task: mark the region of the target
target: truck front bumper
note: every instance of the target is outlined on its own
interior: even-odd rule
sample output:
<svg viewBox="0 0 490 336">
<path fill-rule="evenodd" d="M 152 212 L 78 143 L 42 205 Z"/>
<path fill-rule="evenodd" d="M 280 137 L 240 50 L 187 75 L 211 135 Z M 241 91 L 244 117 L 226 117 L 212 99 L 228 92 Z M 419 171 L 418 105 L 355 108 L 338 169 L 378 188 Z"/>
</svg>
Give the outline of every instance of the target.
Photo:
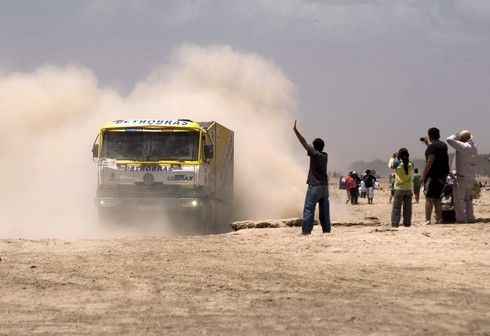
<svg viewBox="0 0 490 336">
<path fill-rule="evenodd" d="M 98 197 L 95 201 L 97 206 L 101 208 L 114 208 L 127 209 L 131 208 L 135 209 L 142 208 L 148 209 L 152 208 L 159 209 L 171 209 L 186 208 L 190 209 L 195 208 L 199 208 L 203 205 L 204 201 L 200 199 L 196 198 L 125 198 L 103 197 Z"/>
</svg>

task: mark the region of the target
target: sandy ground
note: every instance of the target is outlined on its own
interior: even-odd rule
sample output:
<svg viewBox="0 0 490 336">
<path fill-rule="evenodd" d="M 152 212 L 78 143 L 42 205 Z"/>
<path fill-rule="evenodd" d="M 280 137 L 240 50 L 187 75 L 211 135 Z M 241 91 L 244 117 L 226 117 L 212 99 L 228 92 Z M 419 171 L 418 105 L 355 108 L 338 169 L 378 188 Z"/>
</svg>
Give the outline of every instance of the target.
<svg viewBox="0 0 490 336">
<path fill-rule="evenodd" d="M 44 334 L 55 335 L 117 334 L 256 335 L 422 335 L 445 334 L 490 335 L 490 224 L 446 225 L 421 226 L 423 204 L 415 204 L 414 225 L 410 228 L 391 229 L 387 226 L 390 210 L 387 191 L 376 193 L 375 204 L 352 206 L 339 202 L 332 206 L 333 216 L 359 218 L 371 216 L 380 218 L 381 225 L 335 226 L 331 235 L 321 235 L 317 226 L 312 236 L 299 236 L 299 228 L 253 229 L 202 237 L 169 237 L 80 240 L 40 240 L 0 239 L 0 335 Z M 485 222 L 490 220 L 490 191 L 484 191 L 482 199 L 476 201 L 477 216 Z M 333 195 L 344 196 L 334 189 Z"/>
</svg>

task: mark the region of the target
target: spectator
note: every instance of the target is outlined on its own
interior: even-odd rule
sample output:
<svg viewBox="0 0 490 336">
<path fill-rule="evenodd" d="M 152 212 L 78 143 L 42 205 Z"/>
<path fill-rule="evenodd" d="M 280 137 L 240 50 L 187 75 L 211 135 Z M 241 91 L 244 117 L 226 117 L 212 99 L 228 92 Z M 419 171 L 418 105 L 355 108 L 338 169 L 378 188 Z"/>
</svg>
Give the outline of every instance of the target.
<svg viewBox="0 0 490 336">
<path fill-rule="evenodd" d="M 360 196 L 359 187 L 361 183 L 362 180 L 358 173 L 355 171 L 353 171 L 353 176 L 351 176 L 355 179 L 356 183 L 357 186 L 356 191 L 357 201 L 359 197 Z M 357 202 L 356 200 L 356 204 L 358 204 L 358 200 Z"/>
<path fill-rule="evenodd" d="M 324 141 L 317 137 L 310 146 L 297 129 L 295 120 L 293 129 L 299 141 L 305 149 L 310 159 L 309 171 L 307 181 L 308 187 L 305 200 L 303 215 L 302 235 L 310 235 L 313 227 L 314 214 L 317 202 L 319 205 L 319 218 L 323 233 L 330 233 L 331 229 L 330 221 L 329 202 L 328 180 L 327 171 L 328 154 L 323 152 L 324 146 Z"/>
<path fill-rule="evenodd" d="M 371 170 L 366 170 L 366 174 L 364 177 L 364 181 L 367 193 L 368 203 L 369 204 L 373 204 L 374 190 L 374 184 L 376 180 L 376 178 L 372 172 Z"/>
<path fill-rule="evenodd" d="M 346 188 L 345 182 L 345 178 L 344 177 L 340 177 L 339 180 L 339 189 L 341 190 L 345 190 Z"/>
<path fill-rule="evenodd" d="M 393 169 L 393 164 L 397 157 L 397 154 L 399 153 L 393 153 L 391 158 L 388 161 L 388 167 L 390 170 Z"/>
<path fill-rule="evenodd" d="M 391 219 L 391 224 L 394 228 L 399 226 L 402 209 L 403 207 L 403 225 L 408 228 L 411 224 L 412 210 L 412 182 L 413 166 L 411 162 L 409 162 L 409 151 L 405 148 L 401 148 L 398 153 L 398 159 L 394 162 L 393 167 L 395 171 L 394 195 Z"/>
<path fill-rule="evenodd" d="M 350 177 L 351 172 L 350 172 L 344 177 L 345 183 L 345 188 L 347 196 L 346 204 L 347 204 L 351 201 L 350 190 L 350 185 L 352 184 L 352 180 L 353 180 L 351 176 Z"/>
<path fill-rule="evenodd" d="M 367 191 L 364 180 L 363 181 L 362 179 L 359 187 L 360 197 L 362 198 L 366 198 L 367 195 Z"/>
<path fill-rule="evenodd" d="M 427 146 L 425 153 L 426 161 L 421 179 L 424 186 L 424 192 L 426 197 L 425 212 L 425 225 L 431 224 L 431 218 L 433 207 L 435 210 L 435 222 L 440 224 L 442 212 L 441 201 L 441 196 L 449 171 L 448 147 L 445 143 L 439 140 L 440 136 L 439 129 L 433 127 L 428 130 L 428 138 L 425 138 L 424 142 Z"/>
<path fill-rule="evenodd" d="M 474 222 L 475 220 L 472 201 L 474 196 L 474 190 L 476 179 L 476 160 L 478 153 L 471 135 L 469 131 L 464 130 L 457 134 L 449 136 L 447 139 L 448 144 L 456 150 L 454 163 L 455 165 L 455 170 L 453 173 L 455 179 L 453 188 L 454 192 L 454 200 L 456 220 L 459 223 Z"/>
<path fill-rule="evenodd" d="M 354 172 L 350 172 L 349 176 L 350 178 L 347 182 L 346 180 L 347 185 L 347 189 L 349 193 L 349 197 L 351 202 L 351 204 L 355 205 L 358 204 L 358 187 L 357 180 L 355 177 L 355 170 Z"/>
</svg>

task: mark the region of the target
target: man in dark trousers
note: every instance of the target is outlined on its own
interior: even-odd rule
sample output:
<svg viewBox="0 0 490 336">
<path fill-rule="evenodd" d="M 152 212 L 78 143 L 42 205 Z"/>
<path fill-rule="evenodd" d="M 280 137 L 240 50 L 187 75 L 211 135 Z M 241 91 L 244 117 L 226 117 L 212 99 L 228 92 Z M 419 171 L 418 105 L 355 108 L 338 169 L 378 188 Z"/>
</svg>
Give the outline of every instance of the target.
<svg viewBox="0 0 490 336">
<path fill-rule="evenodd" d="M 310 146 L 296 128 L 297 121 L 295 120 L 293 129 L 299 141 L 303 146 L 307 152 L 307 154 L 310 158 L 309 172 L 307 181 L 308 187 L 306 195 L 303 213 L 303 218 L 302 235 L 310 235 L 313 228 L 313 224 L 315 208 L 317 203 L 319 204 L 319 218 L 323 233 L 328 233 L 331 231 L 329 207 L 329 200 L 328 183 L 327 170 L 328 154 L 323 152 L 324 142 L 321 138 L 316 138 Z"/>
<path fill-rule="evenodd" d="M 422 176 L 422 182 L 424 185 L 424 191 L 426 199 L 425 210 L 425 225 L 431 224 L 431 219 L 432 209 L 435 208 L 435 222 L 440 223 L 442 214 L 441 197 L 442 191 L 447 179 L 449 172 L 449 167 L 448 148 L 446 144 L 439 140 L 440 136 L 439 129 L 433 127 L 428 130 L 428 138 L 422 139 L 427 146 L 425 153 L 426 161 Z"/>
</svg>

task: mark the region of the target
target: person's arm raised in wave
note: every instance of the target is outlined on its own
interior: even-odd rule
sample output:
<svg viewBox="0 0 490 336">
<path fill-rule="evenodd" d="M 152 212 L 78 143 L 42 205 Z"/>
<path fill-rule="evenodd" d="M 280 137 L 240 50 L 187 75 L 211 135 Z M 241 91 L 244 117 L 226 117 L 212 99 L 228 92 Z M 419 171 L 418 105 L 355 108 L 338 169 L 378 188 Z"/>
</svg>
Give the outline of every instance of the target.
<svg viewBox="0 0 490 336">
<path fill-rule="evenodd" d="M 293 129 L 299 141 L 305 149 L 306 151 L 310 152 L 312 149 L 311 145 L 309 145 L 299 131 L 298 132 L 297 125 L 297 121 L 295 120 L 294 124 Z"/>
</svg>

